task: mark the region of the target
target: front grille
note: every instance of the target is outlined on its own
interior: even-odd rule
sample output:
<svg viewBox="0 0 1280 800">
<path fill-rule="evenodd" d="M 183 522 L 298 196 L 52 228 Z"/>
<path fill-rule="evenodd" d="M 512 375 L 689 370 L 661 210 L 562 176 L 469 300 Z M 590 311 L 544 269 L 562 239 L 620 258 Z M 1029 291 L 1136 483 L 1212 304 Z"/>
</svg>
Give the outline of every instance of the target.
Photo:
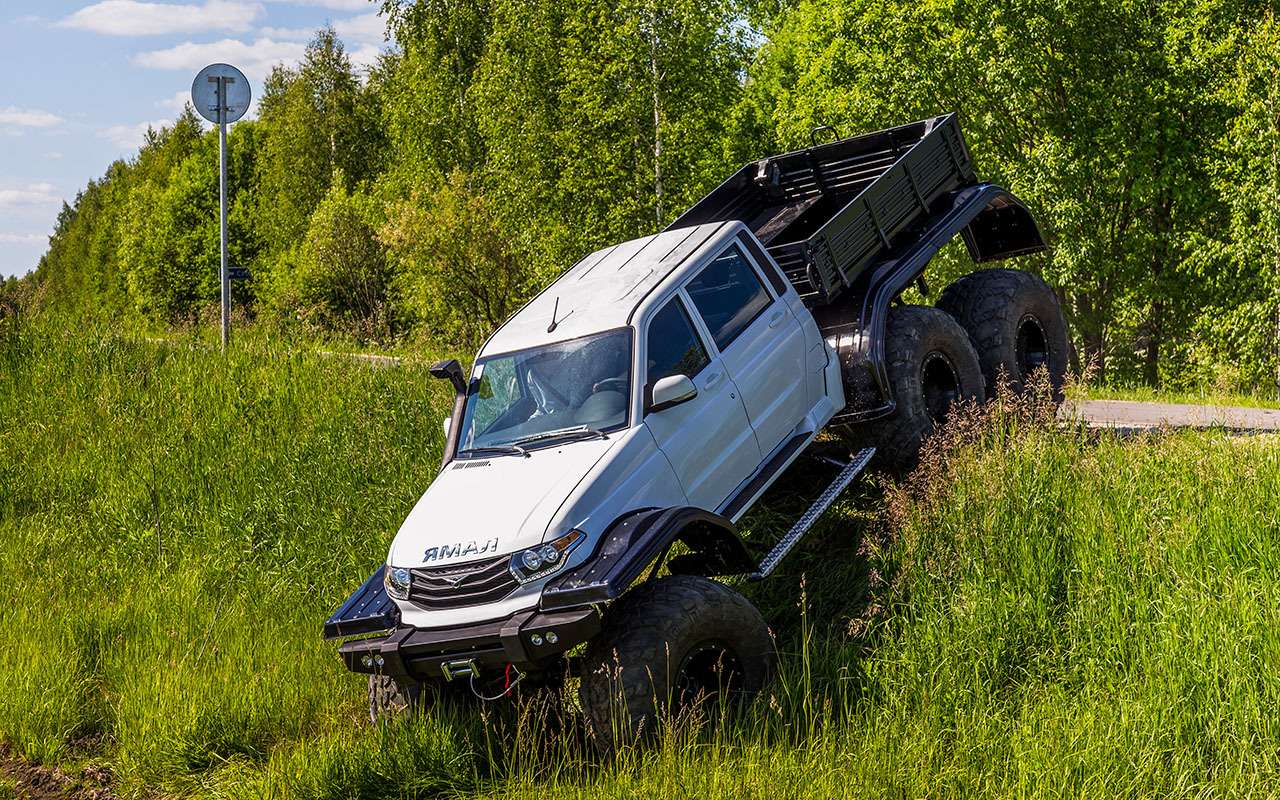
<svg viewBox="0 0 1280 800">
<path fill-rule="evenodd" d="M 427 610 L 451 609 L 500 601 L 512 593 L 518 584 L 509 569 L 510 555 L 449 567 L 411 569 L 409 600 Z"/>
</svg>

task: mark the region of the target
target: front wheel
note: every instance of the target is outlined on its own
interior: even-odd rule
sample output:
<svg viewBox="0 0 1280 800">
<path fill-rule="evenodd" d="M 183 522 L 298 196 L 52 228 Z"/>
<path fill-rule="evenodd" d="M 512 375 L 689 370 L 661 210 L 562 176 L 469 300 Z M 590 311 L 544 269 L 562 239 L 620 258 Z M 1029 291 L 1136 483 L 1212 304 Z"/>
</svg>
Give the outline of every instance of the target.
<svg viewBox="0 0 1280 800">
<path fill-rule="evenodd" d="M 468 684 L 462 681 L 447 684 L 442 681 L 419 681 L 400 679 L 385 675 L 370 675 L 368 681 L 370 718 L 374 723 L 413 711 L 425 712 L 443 703 L 470 705 L 474 703 L 473 695 Z"/>
<path fill-rule="evenodd" d="M 755 696 L 767 685 L 775 670 L 776 654 L 772 634 L 758 611 L 742 595 L 715 581 L 695 576 L 677 575 L 661 579 L 628 592 L 608 612 L 602 632 L 589 646 L 584 656 L 580 693 L 582 705 L 597 742 L 606 749 L 625 742 L 652 737 L 662 715 L 700 708 L 712 713 Z"/>
</svg>

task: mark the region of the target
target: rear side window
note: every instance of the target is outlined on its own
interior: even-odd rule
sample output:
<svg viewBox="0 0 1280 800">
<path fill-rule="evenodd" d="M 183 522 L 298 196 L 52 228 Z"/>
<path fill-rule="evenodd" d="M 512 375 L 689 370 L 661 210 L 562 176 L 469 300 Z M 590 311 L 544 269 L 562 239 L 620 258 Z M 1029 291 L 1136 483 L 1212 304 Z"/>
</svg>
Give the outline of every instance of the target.
<svg viewBox="0 0 1280 800">
<path fill-rule="evenodd" d="M 646 391 L 651 391 L 654 383 L 664 377 L 681 373 L 692 379 L 710 362 L 707 353 L 697 336 L 682 304 L 674 297 L 664 308 L 655 315 L 649 326 L 647 345 L 647 378 Z"/>
<path fill-rule="evenodd" d="M 771 297 L 738 246 L 734 245 L 719 256 L 690 281 L 686 288 L 696 308 L 709 329 L 718 348 L 722 351 L 771 303 Z"/>
</svg>

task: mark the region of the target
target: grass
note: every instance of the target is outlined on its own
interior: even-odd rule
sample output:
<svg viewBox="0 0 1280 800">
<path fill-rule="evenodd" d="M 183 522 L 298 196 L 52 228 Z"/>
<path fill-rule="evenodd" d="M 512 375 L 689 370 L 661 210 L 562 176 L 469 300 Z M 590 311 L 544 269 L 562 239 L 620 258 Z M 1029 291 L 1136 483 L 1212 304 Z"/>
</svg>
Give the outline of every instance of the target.
<svg viewBox="0 0 1280 800">
<path fill-rule="evenodd" d="M 654 750 L 602 761 L 538 714 L 438 712 L 380 727 L 367 724 L 363 685 L 319 638 L 319 623 L 384 556 L 390 537 L 437 467 L 447 391 L 415 365 L 385 370 L 268 347 L 223 357 L 202 349 L 162 347 L 109 330 L 75 332 L 38 325 L 0 333 L 0 580 L 10 600 L 0 605 L 0 735 L 27 758 L 47 763 L 108 765 L 121 796 L 260 797 L 785 797 L 1273 795 L 1280 779 L 1280 522 L 1280 447 L 1273 438 L 1196 433 L 1124 440 L 1044 425 L 1009 412 L 961 438 L 904 490 L 865 488 L 844 500 L 771 582 L 742 586 L 775 627 L 783 655 L 780 681 L 741 718 L 710 728 L 677 723 Z M 781 524 L 781 511 L 752 517 L 756 531 Z"/>
<path fill-rule="evenodd" d="M 1269 393 L 1259 392 L 1245 393 L 1210 387 L 1180 390 L 1162 387 L 1158 388 L 1141 385 L 1077 385 L 1069 394 L 1074 400 L 1114 400 L 1241 407 L 1271 409 L 1280 408 L 1280 399 L 1274 391 Z"/>
</svg>

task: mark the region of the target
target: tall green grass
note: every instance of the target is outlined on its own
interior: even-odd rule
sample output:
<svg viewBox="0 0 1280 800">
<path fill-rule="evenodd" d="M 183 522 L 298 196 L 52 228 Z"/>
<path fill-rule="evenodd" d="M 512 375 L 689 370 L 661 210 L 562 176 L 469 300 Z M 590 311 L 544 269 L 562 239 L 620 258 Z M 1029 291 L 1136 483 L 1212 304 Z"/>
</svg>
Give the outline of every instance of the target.
<svg viewBox="0 0 1280 800">
<path fill-rule="evenodd" d="M 905 490 L 862 489 L 844 501 L 769 583 L 742 586 L 778 633 L 782 674 L 772 691 L 739 717 L 710 729 L 678 722 L 654 749 L 602 760 L 583 744 L 572 715 L 449 711 L 375 727 L 367 723 L 363 685 L 319 638 L 319 623 L 380 560 L 397 525 L 435 472 L 448 391 L 415 367 L 385 369 L 273 349 L 229 354 L 147 344 L 113 331 L 62 331 L 46 326 L 0 334 L 0 579 L 9 599 L 0 606 L 0 736 L 30 758 L 51 763 L 95 759 L 111 765 L 123 793 L 229 797 L 418 797 L 481 794 L 518 797 L 1272 795 L 1280 781 L 1280 447 L 1269 438 L 1228 438 L 1211 432 L 1126 440 L 1061 429 L 1006 412 L 962 439 Z M 756 533 L 785 524 L 788 498 L 751 518 Z"/>
</svg>

